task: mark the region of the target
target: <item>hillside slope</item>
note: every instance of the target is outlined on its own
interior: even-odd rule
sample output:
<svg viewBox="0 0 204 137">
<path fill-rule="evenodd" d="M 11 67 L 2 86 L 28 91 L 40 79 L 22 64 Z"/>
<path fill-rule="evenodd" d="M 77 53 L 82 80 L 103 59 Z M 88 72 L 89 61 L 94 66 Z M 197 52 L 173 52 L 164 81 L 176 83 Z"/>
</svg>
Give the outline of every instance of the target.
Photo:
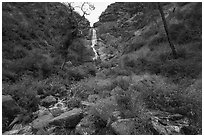
<svg viewBox="0 0 204 137">
<path fill-rule="evenodd" d="M 66 38 L 68 33 L 71 32 L 74 24 L 69 21 L 73 19 L 68 15 L 71 14 L 68 8 L 64 5 L 60 3 L 3 3 L 3 28 L 2 32 L 3 40 L 2 48 L 3 52 L 3 80 L 15 80 L 28 70 L 31 70 L 32 72 L 40 70 L 41 65 L 43 65 L 42 62 L 46 62 L 43 60 L 48 60 L 47 64 L 50 64 L 54 58 L 59 57 L 59 53 L 58 52 L 63 43 Z M 88 35 L 89 28 L 89 24 L 88 20 L 84 18 L 82 22 L 80 27 L 83 33 L 82 35 L 84 36 Z M 81 16 L 75 12 L 75 17 L 79 20 L 81 20 Z M 40 60 L 36 66 L 31 66 L 36 60 Z M 44 56 L 42 57 L 36 58 L 39 56 Z M 54 59 L 56 60 L 61 61 L 58 59 Z"/>
<path fill-rule="evenodd" d="M 202 28 L 202 3 L 160 3 L 164 13 L 170 35 L 170 39 L 175 47 L 178 55 L 176 59 L 172 53 L 158 8 L 156 3 L 117 2 L 108 6 L 106 10 L 100 16 L 99 21 L 94 24 L 95 28 L 90 29 L 87 21 L 85 18 L 79 28 L 83 32 L 74 37 L 75 32 L 73 29 L 75 24 L 70 19 L 69 8 L 62 4 L 58 3 L 4 3 L 3 12 L 3 25 L 6 29 L 3 30 L 3 71 L 2 102 L 2 120 L 3 134 L 8 135 L 22 134 L 35 135 L 195 135 L 202 134 Z M 94 46 L 100 57 L 96 60 L 92 60 L 94 54 L 90 47 L 91 43 L 91 36 L 97 39 L 97 44 Z M 96 30 L 97 36 L 93 35 L 93 30 Z M 27 13 L 33 13 L 33 16 L 27 16 Z M 76 12 L 76 18 L 81 18 Z M 62 63 L 65 64 L 63 69 Z M 14 17 L 14 13 L 18 15 Z M 68 46 L 68 50 L 64 50 Z"/>
<path fill-rule="evenodd" d="M 75 67 L 82 64 L 86 61 L 84 60 L 92 61 L 93 52 L 89 46 L 89 42 L 86 38 L 89 34 L 90 23 L 87 19 L 81 16 L 76 11 L 71 14 L 71 10 L 65 5 L 61 3 L 53 3 L 23 2 L 19 3 L 11 2 L 3 2 L 2 7 L 2 79 L 3 87 L 2 85 L 3 105 L 3 131 L 10 129 L 9 125 L 19 113 L 28 115 L 31 119 L 34 117 L 29 115 L 34 111 L 38 110 L 38 106 L 43 97 L 39 98 L 38 93 L 45 90 L 47 92 L 54 85 L 50 83 L 57 82 L 55 85 L 61 87 L 76 79 L 80 79 L 88 75 L 85 71 L 87 69 L 83 69 L 84 73 L 80 71 L 83 68 L 76 70 Z M 62 70 L 60 68 L 64 60 L 62 54 L 68 49 L 63 49 L 63 45 L 72 38 L 67 36 L 73 32 L 73 28 L 77 25 L 73 21 L 74 17 L 77 21 L 82 20 L 78 25 L 78 29 L 82 31 L 73 41 L 73 42 L 69 48 L 69 56 L 65 59 L 72 62 L 72 65 Z M 15 100 L 17 105 L 21 108 L 18 112 L 14 111 L 13 106 L 9 106 L 7 99 L 10 101 Z M 66 76 L 66 80 L 65 81 L 61 75 Z M 60 83 L 64 80 L 64 84 Z M 62 81 L 56 80 L 58 78 Z M 45 97 L 50 95 L 46 95 Z"/>
<path fill-rule="evenodd" d="M 147 85 L 150 89 L 146 93 L 146 88 L 136 86 L 136 89 L 140 91 L 141 96 L 145 96 L 142 102 L 145 103 L 147 108 L 187 115 L 187 117 L 193 119 L 192 125 L 196 127 L 197 133 L 200 134 L 201 124 L 198 119 L 200 119 L 202 111 L 201 106 L 202 99 L 198 97 L 201 97 L 202 66 L 202 12 L 202 3 L 161 3 L 167 24 L 170 36 L 178 54 L 177 60 L 173 57 L 171 49 L 168 42 L 162 20 L 158 9 L 156 3 L 139 3 L 117 2 L 108 6 L 108 8 L 101 14 L 99 22 L 95 23 L 94 26 L 96 27 L 99 39 L 98 46 L 99 52 L 103 57 L 104 63 L 102 63 L 103 73 L 108 77 L 120 75 L 128 75 L 130 78 L 133 75 L 138 75 L 144 78 L 147 82 L 153 78 L 153 86 L 149 82 Z M 165 87 L 169 89 L 163 89 L 163 86 L 159 86 L 160 91 L 154 90 L 155 82 L 159 82 L 157 81 L 171 84 Z M 187 98 L 196 102 L 188 104 Z M 161 77 L 161 81 L 159 79 L 155 79 L 155 75 Z M 196 83 L 200 83 L 198 87 L 192 86 Z M 183 101 L 177 98 L 179 97 L 183 98 Z M 197 90 L 190 89 L 192 87 L 196 88 Z M 190 109 L 189 105 L 195 106 Z M 194 114 L 190 115 L 190 110 Z M 194 107 L 198 110 L 193 109 Z"/>
</svg>

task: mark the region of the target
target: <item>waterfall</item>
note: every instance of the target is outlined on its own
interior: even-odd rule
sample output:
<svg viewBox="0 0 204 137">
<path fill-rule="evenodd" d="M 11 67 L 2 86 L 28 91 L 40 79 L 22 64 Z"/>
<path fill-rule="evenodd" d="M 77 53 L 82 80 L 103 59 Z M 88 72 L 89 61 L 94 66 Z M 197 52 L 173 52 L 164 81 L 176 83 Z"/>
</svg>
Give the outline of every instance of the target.
<svg viewBox="0 0 204 137">
<path fill-rule="evenodd" d="M 93 27 L 92 30 L 92 38 L 91 42 L 92 40 L 92 45 L 91 46 L 95 54 L 95 57 L 92 59 L 95 60 L 98 58 L 97 50 L 96 52 L 95 45 L 97 44 L 97 40 L 96 31 Z"/>
</svg>

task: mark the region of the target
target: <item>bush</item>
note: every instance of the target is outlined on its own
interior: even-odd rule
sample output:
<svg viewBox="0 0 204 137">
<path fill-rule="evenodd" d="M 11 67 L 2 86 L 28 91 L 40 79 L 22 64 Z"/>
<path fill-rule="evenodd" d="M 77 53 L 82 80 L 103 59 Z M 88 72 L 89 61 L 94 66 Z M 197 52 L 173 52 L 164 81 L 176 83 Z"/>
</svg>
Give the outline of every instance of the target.
<svg viewBox="0 0 204 137">
<path fill-rule="evenodd" d="M 35 82 L 31 82 L 33 81 L 32 78 L 28 77 L 26 79 L 26 76 L 23 80 L 17 83 L 10 85 L 6 86 L 3 88 L 3 92 L 4 94 L 8 94 L 10 95 L 16 100 L 17 104 L 29 112 L 32 112 L 37 111 L 39 102 L 39 98 L 37 97 L 37 93 L 35 89 Z"/>
<path fill-rule="evenodd" d="M 171 39 L 176 43 L 181 44 L 183 44 L 191 42 L 200 40 L 200 36 L 197 30 L 194 30 L 196 29 L 186 27 L 184 23 L 179 23 L 181 24 L 172 24 L 169 28 L 170 31 L 169 31 Z"/>
<path fill-rule="evenodd" d="M 96 69 L 94 65 L 90 63 L 89 65 L 89 63 L 85 63 L 85 64 L 74 67 L 66 68 L 66 70 L 60 72 L 62 77 L 64 78 L 68 78 L 71 81 L 79 81 L 85 78 L 91 77 L 92 76 L 96 76 Z"/>
<path fill-rule="evenodd" d="M 103 23 L 103 25 L 101 25 L 97 28 L 99 28 L 97 33 L 100 34 L 104 34 L 110 32 L 110 30 L 116 27 L 117 27 L 116 24 L 116 22 L 114 21 L 111 21 Z"/>
<path fill-rule="evenodd" d="M 111 68 L 112 64 L 113 63 L 107 62 L 102 62 L 100 65 L 101 68 L 107 68 L 105 69 Z"/>
<path fill-rule="evenodd" d="M 140 41 L 140 42 L 129 44 L 131 45 L 127 45 L 128 47 L 128 48 L 125 53 L 127 54 L 128 53 L 139 50 L 139 49 L 145 45 L 147 43 L 144 41 Z"/>
<path fill-rule="evenodd" d="M 69 99 L 66 103 L 68 108 L 71 109 L 78 107 L 80 107 L 81 101 L 81 99 L 77 97 L 73 97 Z"/>
<path fill-rule="evenodd" d="M 183 10 L 179 10 L 175 13 L 175 17 L 182 23 L 177 24 L 173 24 L 169 26 L 170 35 L 175 42 L 179 44 L 183 44 L 188 43 L 194 41 L 201 41 L 201 39 L 202 31 L 201 33 L 202 27 L 202 4 L 200 3 L 190 3 L 180 9 L 182 9 Z"/>
<path fill-rule="evenodd" d="M 81 81 L 75 84 L 72 84 L 69 90 L 68 91 L 71 97 L 76 97 L 81 99 L 82 100 L 86 100 L 90 94 L 94 94 L 94 89 L 93 85 L 88 85 L 84 82 L 86 81 Z"/>
<path fill-rule="evenodd" d="M 70 78 L 69 79 L 69 80 L 76 81 L 80 81 L 80 80 L 85 78 L 85 74 L 84 70 L 79 70 L 72 69 L 68 70 L 68 72 L 66 73 L 66 77 Z"/>
<path fill-rule="evenodd" d="M 141 90 L 141 96 L 145 103 L 147 107 L 151 109 L 155 109 L 165 111 L 172 113 L 178 113 L 183 115 L 187 117 L 192 120 L 191 124 L 197 127 L 198 131 L 196 132 L 201 132 L 201 118 L 202 112 L 201 85 L 201 80 L 196 81 L 194 84 L 185 89 L 180 90 L 179 86 L 171 83 L 167 83 L 166 81 L 161 78 L 157 77 L 155 77 L 156 82 L 153 83 L 156 85 L 148 90 Z M 144 85 L 142 86 L 146 86 L 148 85 Z"/>
<path fill-rule="evenodd" d="M 180 37 L 179 36 L 185 35 L 183 34 L 181 35 L 182 30 L 184 32 L 186 29 L 185 25 L 182 23 L 178 23 L 180 24 L 171 24 L 169 27 L 169 32 L 171 39 L 172 40 L 176 42 L 182 38 Z"/>
<path fill-rule="evenodd" d="M 88 114 L 91 115 L 92 115 L 99 118 L 107 124 L 109 120 L 112 116 L 114 111 L 118 110 L 117 109 L 117 105 L 114 98 L 113 97 L 109 97 L 109 98 L 99 100 L 96 104 L 97 105 L 95 105 L 89 109 Z"/>
<path fill-rule="evenodd" d="M 129 71 L 132 71 L 137 74 L 142 74 L 146 72 L 150 73 L 151 74 L 157 74 L 168 77 L 169 78 L 174 82 L 178 82 L 183 79 L 187 78 L 189 79 L 193 79 L 197 77 L 201 72 L 201 64 L 202 60 L 201 57 L 200 44 L 198 43 L 188 43 L 190 44 L 182 45 L 176 45 L 177 53 L 178 53 L 178 57 L 176 60 L 172 55 L 170 47 L 167 47 L 167 45 L 161 45 L 161 47 L 156 47 L 154 51 L 148 52 L 147 53 L 143 55 L 143 54 L 140 55 L 138 50 L 138 52 L 133 59 L 130 55 L 123 57 L 125 58 L 121 59 L 123 68 L 124 68 Z"/>
<path fill-rule="evenodd" d="M 108 78 L 106 77 L 112 77 L 123 76 L 127 76 L 131 75 L 131 72 L 123 68 L 117 67 L 113 67 L 115 68 L 104 69 L 100 72 L 104 75 L 104 77 Z"/>
<path fill-rule="evenodd" d="M 51 61 L 40 53 L 39 51 L 35 50 L 36 51 L 31 51 L 28 56 L 26 56 L 23 58 L 13 61 L 7 62 L 5 59 L 3 65 L 4 71 L 2 72 L 6 73 L 3 75 L 10 79 L 12 79 L 12 76 L 7 74 L 14 74 L 13 77 L 15 74 L 15 80 L 12 81 L 19 81 L 22 76 L 23 75 L 28 74 L 26 75 L 31 75 L 35 77 L 39 77 L 46 78 L 54 71 L 54 68 Z"/>
<path fill-rule="evenodd" d="M 46 63 L 42 63 L 41 68 L 40 67 L 41 75 L 44 77 L 42 78 L 46 78 L 49 77 L 53 70 L 52 67 L 52 65 L 45 62 Z"/>
<path fill-rule="evenodd" d="M 126 76 L 119 76 L 115 78 L 113 82 L 113 85 L 117 86 L 123 89 L 123 90 L 127 90 L 130 84 L 130 77 Z"/>
</svg>

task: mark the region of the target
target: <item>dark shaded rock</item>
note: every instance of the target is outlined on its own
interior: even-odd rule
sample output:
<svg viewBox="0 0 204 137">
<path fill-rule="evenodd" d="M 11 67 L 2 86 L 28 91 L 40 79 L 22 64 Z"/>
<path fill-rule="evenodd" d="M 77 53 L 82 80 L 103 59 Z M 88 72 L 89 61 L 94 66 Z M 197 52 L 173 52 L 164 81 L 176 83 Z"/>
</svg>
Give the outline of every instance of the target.
<svg viewBox="0 0 204 137">
<path fill-rule="evenodd" d="M 16 115 L 20 113 L 21 109 L 17 104 L 13 98 L 9 95 L 2 95 L 2 127 L 3 133 L 7 128 L 7 127 L 13 120 L 16 116 Z"/>
<path fill-rule="evenodd" d="M 65 126 L 68 128 L 74 128 L 80 121 L 83 117 L 82 109 L 81 109 L 76 108 L 72 110 L 64 113 L 59 116 L 56 117 L 50 121 L 50 125 Z"/>
<path fill-rule="evenodd" d="M 39 88 L 37 91 L 37 92 L 38 95 L 42 95 L 46 94 L 45 90 L 43 88 Z"/>
<path fill-rule="evenodd" d="M 196 135 L 199 134 L 195 131 L 197 131 L 196 127 L 192 126 L 183 126 L 181 129 L 184 134 L 187 135 Z"/>
<path fill-rule="evenodd" d="M 54 104 L 58 101 L 54 98 L 56 97 L 54 97 L 50 95 L 51 96 L 48 96 L 45 98 L 41 100 L 42 104 L 42 106 L 49 107 L 49 106 Z"/>
<path fill-rule="evenodd" d="M 18 112 L 20 112 L 20 108 L 15 101 L 10 95 L 2 95 L 2 104 L 3 114 L 5 111 L 5 113 L 10 115 L 14 115 Z"/>
</svg>

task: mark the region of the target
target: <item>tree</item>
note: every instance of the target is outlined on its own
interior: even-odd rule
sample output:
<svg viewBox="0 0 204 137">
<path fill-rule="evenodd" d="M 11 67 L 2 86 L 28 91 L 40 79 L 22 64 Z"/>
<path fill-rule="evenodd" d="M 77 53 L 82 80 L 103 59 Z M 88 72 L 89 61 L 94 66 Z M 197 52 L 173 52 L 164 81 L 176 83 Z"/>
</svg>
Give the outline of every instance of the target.
<svg viewBox="0 0 204 137">
<path fill-rule="evenodd" d="M 93 5 L 88 2 L 84 2 L 81 6 L 77 6 L 73 7 L 72 4 L 73 3 L 68 3 L 64 3 L 68 8 L 67 12 L 69 13 L 70 17 L 69 16 L 69 21 L 72 26 L 71 25 L 71 30 L 72 31 L 68 30 L 66 35 L 65 38 L 64 42 L 61 49 L 63 51 L 61 52 L 64 59 L 62 66 L 61 64 L 61 69 L 63 69 L 66 62 L 68 52 L 69 48 L 72 44 L 73 40 L 80 37 L 81 33 L 80 35 L 81 30 L 80 29 L 80 25 L 81 21 L 85 18 L 85 15 L 89 15 L 90 14 L 89 12 L 95 9 L 94 5 Z M 76 15 L 77 15 L 75 11 L 74 11 L 76 7 L 80 7 L 80 8 L 83 13 L 81 17 L 79 18 L 76 17 Z"/>
<path fill-rule="evenodd" d="M 163 10 L 159 2 L 156 4 L 158 5 L 158 9 L 161 15 L 164 27 L 167 37 L 170 47 L 172 51 L 172 53 L 174 57 L 175 58 L 179 57 L 178 56 L 175 48 L 171 40 L 170 39 L 168 28 L 164 14 Z"/>
</svg>

